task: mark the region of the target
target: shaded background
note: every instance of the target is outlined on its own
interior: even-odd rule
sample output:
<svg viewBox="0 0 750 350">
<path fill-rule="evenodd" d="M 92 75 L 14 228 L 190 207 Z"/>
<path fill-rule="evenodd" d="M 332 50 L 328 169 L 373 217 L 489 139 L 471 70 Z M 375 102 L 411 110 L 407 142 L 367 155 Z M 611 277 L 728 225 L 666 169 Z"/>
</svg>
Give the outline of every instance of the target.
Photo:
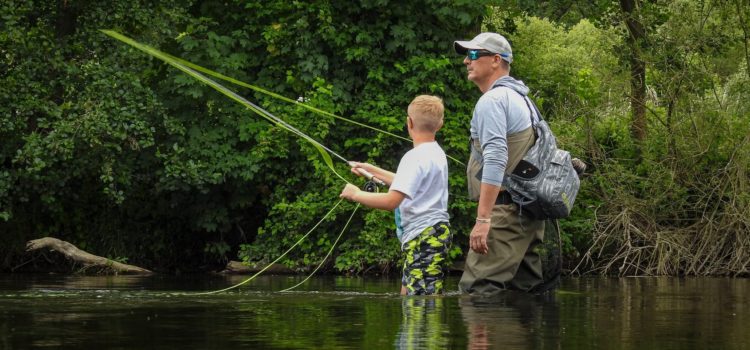
<svg viewBox="0 0 750 350">
<path fill-rule="evenodd" d="M 302 235 L 334 204 L 343 183 L 328 172 L 315 149 L 179 72 L 96 31 L 109 28 L 187 60 L 325 110 L 403 135 L 406 104 L 417 94 L 441 95 L 446 103 L 446 123 L 438 138 L 448 154 L 462 160 L 467 157 L 468 122 L 479 91 L 465 79 L 465 69 L 452 48 L 453 40 L 470 38 L 482 30 L 499 31 L 512 42 L 515 58 L 511 75 L 525 81 L 555 132 L 560 145 L 591 165 L 571 218 L 560 221 L 566 272 L 632 275 L 747 275 L 750 268 L 748 165 L 749 51 L 750 8 L 747 1 L 478 1 L 270 1 L 136 1 L 104 3 L 96 1 L 11 1 L 0 4 L 0 237 L 0 266 L 5 272 L 49 268 L 48 259 L 23 253 L 25 241 L 47 235 L 63 239 L 95 254 L 165 272 L 216 269 L 232 258 L 263 263 L 275 258 Z M 273 112 L 346 157 L 393 169 L 410 144 L 237 88 L 242 95 Z M 335 273 L 387 273 L 400 264 L 391 213 L 363 209 L 326 268 Z M 351 205 L 338 212 L 282 262 L 291 268 L 306 271 L 325 255 L 348 216 Z M 460 261 L 475 208 L 464 196 L 464 173 L 461 164 L 451 163 L 451 216 L 457 235 L 452 257 Z"/>
</svg>

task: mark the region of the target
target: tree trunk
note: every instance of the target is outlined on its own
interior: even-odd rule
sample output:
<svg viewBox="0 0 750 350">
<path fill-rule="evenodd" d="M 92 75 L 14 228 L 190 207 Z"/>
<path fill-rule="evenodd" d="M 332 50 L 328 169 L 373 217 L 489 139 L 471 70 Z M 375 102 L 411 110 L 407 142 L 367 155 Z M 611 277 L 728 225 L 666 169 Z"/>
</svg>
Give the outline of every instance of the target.
<svg viewBox="0 0 750 350">
<path fill-rule="evenodd" d="M 32 251 L 42 249 L 47 249 L 58 252 L 64 255 L 69 259 L 83 264 L 88 267 L 98 267 L 110 269 L 116 273 L 129 274 L 151 274 L 151 271 L 140 267 L 121 263 L 99 256 L 91 254 L 85 251 L 81 250 L 71 243 L 50 237 L 45 237 L 27 242 L 27 251 Z"/>
<path fill-rule="evenodd" d="M 742 29 L 744 37 L 743 46 L 744 44 L 746 63 L 747 64 L 746 71 L 749 78 L 750 76 L 750 50 L 748 47 L 748 42 L 750 39 L 748 31 L 748 27 L 745 21 L 746 16 L 744 15 L 748 5 L 746 0 L 736 0 L 735 3 L 739 19 L 739 24 Z"/>
<path fill-rule="evenodd" d="M 629 34 L 627 39 L 627 43 L 630 49 L 629 58 L 629 62 L 631 74 L 631 92 L 630 97 L 633 120 L 631 126 L 631 132 L 634 138 L 640 143 L 645 140 L 647 131 L 645 108 L 646 90 L 646 66 L 642 56 L 642 49 L 646 36 L 645 30 L 639 16 L 640 6 L 640 0 L 620 0 L 620 4 L 624 15 L 624 20 Z"/>
</svg>

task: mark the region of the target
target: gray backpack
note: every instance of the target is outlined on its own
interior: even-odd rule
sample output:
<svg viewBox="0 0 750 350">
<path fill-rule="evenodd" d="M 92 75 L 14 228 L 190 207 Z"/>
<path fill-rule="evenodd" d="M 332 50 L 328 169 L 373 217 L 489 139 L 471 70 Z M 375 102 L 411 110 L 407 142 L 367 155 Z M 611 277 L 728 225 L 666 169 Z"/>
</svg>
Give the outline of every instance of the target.
<svg viewBox="0 0 750 350">
<path fill-rule="evenodd" d="M 538 220 L 563 218 L 569 216 L 580 185 L 580 180 L 572 164 L 569 152 L 557 148 L 555 137 L 533 101 L 529 103 L 530 99 L 522 95 L 529 109 L 532 126 L 536 135 L 536 140 L 534 144 L 514 169 L 512 173 L 504 177 L 503 185 L 519 208 L 521 215 L 527 214 Z M 535 122 L 533 117 L 531 106 L 540 120 Z"/>
</svg>

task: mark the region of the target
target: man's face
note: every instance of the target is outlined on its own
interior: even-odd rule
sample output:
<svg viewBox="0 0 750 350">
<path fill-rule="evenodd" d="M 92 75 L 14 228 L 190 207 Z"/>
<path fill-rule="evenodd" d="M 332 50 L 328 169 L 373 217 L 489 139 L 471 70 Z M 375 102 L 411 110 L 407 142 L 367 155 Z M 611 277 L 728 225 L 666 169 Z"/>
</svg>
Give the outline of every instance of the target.
<svg viewBox="0 0 750 350">
<path fill-rule="evenodd" d="M 498 55 L 482 50 L 469 50 L 463 62 L 467 68 L 467 78 L 471 81 L 477 83 L 481 82 L 491 75 L 494 69 L 492 64 L 499 58 Z"/>
</svg>

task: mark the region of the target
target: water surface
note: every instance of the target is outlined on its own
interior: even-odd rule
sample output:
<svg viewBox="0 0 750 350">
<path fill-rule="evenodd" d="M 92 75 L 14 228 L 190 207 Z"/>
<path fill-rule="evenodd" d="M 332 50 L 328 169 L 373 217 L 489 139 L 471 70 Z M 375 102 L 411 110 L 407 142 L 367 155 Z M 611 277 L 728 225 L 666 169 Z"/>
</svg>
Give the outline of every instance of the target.
<svg viewBox="0 0 750 350">
<path fill-rule="evenodd" d="M 599 349 L 750 349 L 750 281 L 746 279 L 711 278 L 566 278 L 557 292 L 541 296 L 510 293 L 492 297 L 476 297 L 457 294 L 457 276 L 451 277 L 447 295 L 440 297 L 402 297 L 398 295 L 399 279 L 328 276 L 315 277 L 293 292 L 277 293 L 303 279 L 296 276 L 263 276 L 235 290 L 215 295 L 200 295 L 196 293 L 221 289 L 244 280 L 248 276 L 112 276 L 0 275 L 0 349 L 52 348 L 57 349 L 167 349 L 188 348 L 213 349 Z"/>
</svg>

